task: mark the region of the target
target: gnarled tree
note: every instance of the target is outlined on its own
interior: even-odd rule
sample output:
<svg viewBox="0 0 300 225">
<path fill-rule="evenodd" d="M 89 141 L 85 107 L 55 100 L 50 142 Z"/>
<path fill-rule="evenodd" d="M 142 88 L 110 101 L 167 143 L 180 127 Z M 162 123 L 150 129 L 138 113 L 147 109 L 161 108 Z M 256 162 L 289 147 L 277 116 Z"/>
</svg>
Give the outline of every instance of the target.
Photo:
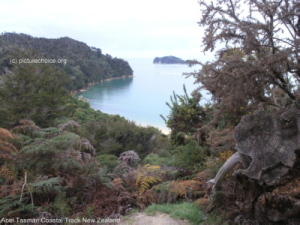
<svg viewBox="0 0 300 225">
<path fill-rule="evenodd" d="M 213 0 L 209 1 L 199 0 L 202 11 L 202 17 L 199 23 L 205 30 L 205 35 L 203 39 L 204 51 L 216 51 L 216 60 L 202 64 L 202 69 L 194 75 L 202 87 L 210 91 L 216 104 L 215 116 L 213 121 L 217 123 L 221 115 L 228 114 L 236 114 L 234 135 L 237 151 L 221 168 L 213 180 L 214 186 L 213 191 L 216 192 L 218 188 L 226 191 L 230 190 L 228 183 L 232 182 L 231 196 L 227 199 L 237 210 L 237 216 L 249 216 L 260 222 L 282 222 L 299 217 L 299 207 L 298 188 L 293 195 L 289 189 L 286 193 L 280 193 L 276 191 L 281 186 L 289 187 L 297 183 L 299 162 L 300 136 L 299 90 L 300 78 L 300 22 L 299 15 L 300 1 L 289 0 Z M 224 176 L 238 163 L 242 169 L 236 171 L 237 176 L 222 183 Z M 240 109 L 244 109 L 244 114 L 237 114 Z M 244 115 L 237 126 L 237 121 Z M 221 201 L 224 206 L 226 201 Z M 235 221 L 240 221 L 236 216 Z"/>
<path fill-rule="evenodd" d="M 228 111 L 232 113 L 234 109 L 243 108 L 251 109 L 256 108 L 264 103 L 268 105 L 284 106 L 287 102 L 295 99 L 296 92 L 300 81 L 300 67 L 298 61 L 299 55 L 298 18 L 296 14 L 297 1 L 277 0 L 270 1 L 244 0 L 214 0 L 209 2 L 204 0 L 200 0 L 202 15 L 199 25 L 205 29 L 205 35 L 203 39 L 204 51 L 216 51 L 216 60 L 202 65 L 202 68 L 199 73 L 194 74 L 198 82 L 202 84 L 202 88 L 209 90 L 212 94 L 215 101 L 220 105 L 223 112 Z"/>
<path fill-rule="evenodd" d="M 219 188 L 232 193 L 235 197 L 230 199 L 235 208 L 238 208 L 241 219 L 244 214 L 250 214 L 257 221 L 280 222 L 287 221 L 291 219 L 299 218 L 300 206 L 299 194 L 300 190 L 298 187 L 299 173 L 300 128 L 299 124 L 300 116 L 300 97 L 297 97 L 294 104 L 290 106 L 282 113 L 276 116 L 261 110 L 255 111 L 253 114 L 242 117 L 241 122 L 235 127 L 234 134 L 237 152 L 226 161 L 212 181 L 214 194 Z M 236 164 L 241 164 L 242 168 L 235 171 L 236 178 L 231 177 L 229 180 L 224 179 L 227 173 L 233 169 Z M 236 188 L 230 190 L 228 182 L 232 182 Z M 245 188 L 247 182 L 253 186 Z M 216 202 L 211 202 L 211 210 Z M 240 204 L 233 203 L 236 199 Z M 247 198 L 241 197 L 246 195 Z"/>
</svg>

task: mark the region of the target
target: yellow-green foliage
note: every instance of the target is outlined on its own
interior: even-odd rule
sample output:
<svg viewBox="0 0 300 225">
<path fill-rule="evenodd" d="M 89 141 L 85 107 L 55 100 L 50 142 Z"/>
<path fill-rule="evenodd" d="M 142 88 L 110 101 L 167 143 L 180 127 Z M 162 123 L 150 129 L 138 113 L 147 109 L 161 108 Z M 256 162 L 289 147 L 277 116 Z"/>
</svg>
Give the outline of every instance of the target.
<svg viewBox="0 0 300 225">
<path fill-rule="evenodd" d="M 139 178 L 141 179 L 137 179 L 136 186 L 139 186 L 140 190 L 140 192 L 144 192 L 146 189 L 150 188 L 150 186 L 157 183 L 161 181 L 162 180 L 158 177 L 154 176 L 143 176 L 141 177 Z"/>
<path fill-rule="evenodd" d="M 135 186 L 139 188 L 140 192 L 143 192 L 148 189 L 155 184 L 162 181 L 162 179 L 163 171 L 159 170 L 161 169 L 160 166 L 152 166 L 148 164 L 138 169 L 136 172 Z"/>
<path fill-rule="evenodd" d="M 178 95 L 173 92 L 173 96 L 171 96 L 171 103 L 166 103 L 171 110 L 170 114 L 166 118 L 161 115 L 161 117 L 165 120 L 166 124 L 171 130 L 171 135 L 172 143 L 175 144 L 180 145 L 184 143 L 184 138 L 181 138 L 186 134 L 194 134 L 199 124 L 202 124 L 205 116 L 205 110 L 199 103 L 201 99 L 201 94 L 195 92 L 193 96 L 189 96 L 184 85 L 183 85 L 184 95 Z"/>
<path fill-rule="evenodd" d="M 219 156 L 220 161 L 225 161 L 230 158 L 233 154 L 234 152 L 231 150 L 227 150 L 225 151 L 220 153 Z"/>
</svg>

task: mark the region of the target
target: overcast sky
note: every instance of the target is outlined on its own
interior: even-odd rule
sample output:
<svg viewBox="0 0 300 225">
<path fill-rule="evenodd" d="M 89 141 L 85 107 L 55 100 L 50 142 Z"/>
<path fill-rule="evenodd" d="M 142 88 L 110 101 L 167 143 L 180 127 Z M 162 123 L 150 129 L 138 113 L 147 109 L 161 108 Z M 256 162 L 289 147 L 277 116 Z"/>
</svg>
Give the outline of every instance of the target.
<svg viewBox="0 0 300 225">
<path fill-rule="evenodd" d="M 55 0 L 49 0 L 45 1 L 37 0 L 0 0 L 1 11 L 0 16 L 0 32 L 8 32 L 25 33 L 36 37 L 57 38 L 67 36 L 76 40 L 84 42 L 91 46 L 97 47 L 102 49 L 103 53 L 107 53 L 113 56 L 126 59 L 133 58 L 152 58 L 156 56 L 174 55 L 186 59 L 199 59 L 204 56 L 201 52 L 201 41 L 203 32 L 197 23 L 200 19 L 200 7 L 197 0 L 150 0 L 146 1 L 140 0 L 87 0 L 83 1 Z"/>
</svg>

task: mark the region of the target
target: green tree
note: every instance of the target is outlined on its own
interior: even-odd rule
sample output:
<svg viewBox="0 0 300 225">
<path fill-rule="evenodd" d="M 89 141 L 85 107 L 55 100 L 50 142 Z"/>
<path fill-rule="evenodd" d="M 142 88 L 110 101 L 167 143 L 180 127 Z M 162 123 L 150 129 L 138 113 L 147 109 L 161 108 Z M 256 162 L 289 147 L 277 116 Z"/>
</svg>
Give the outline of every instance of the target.
<svg viewBox="0 0 300 225">
<path fill-rule="evenodd" d="M 200 126 L 202 126 L 204 121 L 206 117 L 206 109 L 199 104 L 201 98 L 201 94 L 196 92 L 193 96 L 188 96 L 185 86 L 183 86 L 184 91 L 184 95 L 181 96 L 173 93 L 173 98 L 171 95 L 171 103 L 166 103 L 171 110 L 170 114 L 166 118 L 161 115 L 161 117 L 165 120 L 166 124 L 171 130 L 171 137 L 174 142 L 178 144 L 183 144 L 185 133 L 190 135 L 196 132 L 196 129 Z"/>
<path fill-rule="evenodd" d="M 1 108 L 0 110 L 2 118 L 11 123 L 17 122 L 19 119 L 28 118 L 32 119 L 39 125 L 44 126 L 49 124 L 54 119 L 60 116 L 67 115 L 70 111 L 69 103 L 70 97 L 64 86 L 67 80 L 65 74 L 59 71 L 59 70 L 48 64 L 21 64 L 14 67 L 13 70 L 8 72 L 1 77 L 0 90 L 0 98 Z"/>
</svg>

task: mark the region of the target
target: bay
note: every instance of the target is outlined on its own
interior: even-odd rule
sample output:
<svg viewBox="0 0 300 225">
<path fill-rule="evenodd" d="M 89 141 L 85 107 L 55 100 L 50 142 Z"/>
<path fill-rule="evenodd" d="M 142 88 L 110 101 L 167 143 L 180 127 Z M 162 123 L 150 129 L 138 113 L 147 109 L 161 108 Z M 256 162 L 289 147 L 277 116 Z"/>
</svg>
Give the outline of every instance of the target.
<svg viewBox="0 0 300 225">
<path fill-rule="evenodd" d="M 166 102 L 170 102 L 170 97 L 173 93 L 174 90 L 176 94 L 182 95 L 184 93 L 183 89 L 183 85 L 185 85 L 189 95 L 198 86 L 194 84 L 195 79 L 192 77 L 187 78 L 181 74 L 185 73 L 197 71 L 199 68 L 186 65 L 177 65 L 154 64 L 152 63 L 153 59 L 125 59 L 128 61 L 134 72 L 134 78 L 125 78 L 108 81 L 92 86 L 86 91 L 80 94 L 85 98 L 86 98 L 92 108 L 110 114 L 117 114 L 124 117 L 129 120 L 134 121 L 139 125 L 146 126 L 153 126 L 158 128 L 167 134 L 169 131 L 165 124 L 164 120 L 160 116 L 160 114 L 166 116 L 170 113 L 170 109 L 166 104 Z M 205 103 L 208 97 L 207 93 L 202 93 L 204 96 L 202 103 Z"/>
</svg>

